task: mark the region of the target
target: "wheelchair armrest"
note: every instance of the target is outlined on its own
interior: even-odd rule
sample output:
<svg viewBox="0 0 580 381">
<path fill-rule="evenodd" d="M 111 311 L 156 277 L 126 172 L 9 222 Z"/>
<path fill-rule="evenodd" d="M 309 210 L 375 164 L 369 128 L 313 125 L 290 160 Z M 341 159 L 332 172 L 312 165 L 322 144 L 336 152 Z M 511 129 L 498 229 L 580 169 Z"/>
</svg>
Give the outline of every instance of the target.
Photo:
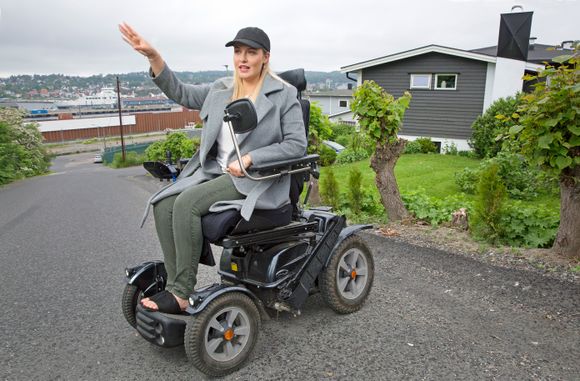
<svg viewBox="0 0 580 381">
<path fill-rule="evenodd" d="M 303 167 L 309 165 L 318 161 L 319 155 L 315 154 L 311 154 L 300 158 L 281 161 L 266 163 L 259 165 L 251 165 L 250 169 L 262 172 L 265 171 L 277 170 L 286 168 L 291 167 Z"/>
<path fill-rule="evenodd" d="M 144 168 L 155 177 L 161 180 L 170 180 L 179 175 L 180 170 L 173 165 L 157 161 L 158 162 L 144 162 L 143 165 Z"/>
</svg>

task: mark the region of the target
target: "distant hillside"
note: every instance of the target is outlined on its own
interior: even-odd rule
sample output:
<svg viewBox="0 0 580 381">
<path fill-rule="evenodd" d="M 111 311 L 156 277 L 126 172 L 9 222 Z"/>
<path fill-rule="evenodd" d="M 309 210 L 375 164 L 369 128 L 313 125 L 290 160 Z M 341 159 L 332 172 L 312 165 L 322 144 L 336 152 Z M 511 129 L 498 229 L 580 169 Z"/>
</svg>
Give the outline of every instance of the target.
<svg viewBox="0 0 580 381">
<path fill-rule="evenodd" d="M 123 92 L 133 92 L 139 96 L 146 95 L 159 92 L 146 72 L 132 72 L 134 73 L 118 74 L 94 75 L 89 77 L 69 76 L 60 74 L 42 75 L 19 75 L 6 78 L 0 78 L 0 98 L 40 99 L 45 98 L 74 98 L 83 93 L 87 94 L 97 92 L 103 87 L 111 87 L 116 86 L 115 76 L 119 76 Z M 306 77 L 309 85 L 321 89 L 331 88 L 332 89 L 350 82 L 343 74 L 337 71 L 330 72 L 306 71 Z M 192 72 L 175 72 L 179 78 L 186 83 L 194 84 L 211 83 L 217 79 L 232 74 L 225 71 L 204 71 Z"/>
</svg>

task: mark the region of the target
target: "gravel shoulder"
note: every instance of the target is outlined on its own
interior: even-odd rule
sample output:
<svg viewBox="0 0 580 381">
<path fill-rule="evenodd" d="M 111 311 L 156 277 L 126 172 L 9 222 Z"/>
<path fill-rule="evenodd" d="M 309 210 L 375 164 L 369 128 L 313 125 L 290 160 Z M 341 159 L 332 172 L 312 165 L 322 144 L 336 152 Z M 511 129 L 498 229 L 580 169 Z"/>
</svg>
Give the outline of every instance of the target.
<svg viewBox="0 0 580 381">
<path fill-rule="evenodd" d="M 495 247 L 485 243 L 477 242 L 465 231 L 449 227 L 438 227 L 417 223 L 391 223 L 387 225 L 380 226 L 373 230 L 374 235 L 388 237 L 396 241 L 407 243 L 417 246 L 441 250 L 453 254 L 471 258 L 477 261 L 500 267 L 529 271 L 547 277 L 580 284 L 580 271 L 576 270 L 580 264 L 580 257 L 573 259 L 565 258 L 556 254 L 550 249 L 529 249 L 505 246 Z"/>
</svg>

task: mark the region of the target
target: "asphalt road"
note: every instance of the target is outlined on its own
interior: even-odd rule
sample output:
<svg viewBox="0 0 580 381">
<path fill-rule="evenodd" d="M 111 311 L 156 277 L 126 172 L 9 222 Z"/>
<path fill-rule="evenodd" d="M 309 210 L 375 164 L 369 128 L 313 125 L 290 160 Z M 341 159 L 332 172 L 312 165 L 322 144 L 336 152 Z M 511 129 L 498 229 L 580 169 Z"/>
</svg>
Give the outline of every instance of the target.
<svg viewBox="0 0 580 381">
<path fill-rule="evenodd" d="M 227 378 L 237 380 L 290 380 L 497 379 L 580 379 L 580 287 L 526 272 L 497 268 L 448 253 L 408 245 L 368 234 L 366 238 L 374 253 L 377 273 L 371 297 L 361 311 L 351 315 L 337 315 L 325 306 L 318 295 L 311 297 L 299 318 L 285 315 L 265 323 L 252 361 L 243 369 Z M 138 225 L 147 196 L 160 186 L 139 168 L 113 170 L 91 163 L 92 153 L 56 158 L 53 168 L 54 174 L 22 181 L 0 188 L 0 247 L 2 312 L 0 316 L 0 379 L 35 380 L 72 379 L 93 380 L 166 379 L 181 380 L 204 379 L 187 361 L 182 347 L 168 350 L 156 347 L 141 339 L 122 317 L 120 303 L 124 267 L 161 256 L 151 220 L 140 230 Z M 200 284 L 207 284 L 217 279 L 214 268 L 201 267 Z"/>
</svg>

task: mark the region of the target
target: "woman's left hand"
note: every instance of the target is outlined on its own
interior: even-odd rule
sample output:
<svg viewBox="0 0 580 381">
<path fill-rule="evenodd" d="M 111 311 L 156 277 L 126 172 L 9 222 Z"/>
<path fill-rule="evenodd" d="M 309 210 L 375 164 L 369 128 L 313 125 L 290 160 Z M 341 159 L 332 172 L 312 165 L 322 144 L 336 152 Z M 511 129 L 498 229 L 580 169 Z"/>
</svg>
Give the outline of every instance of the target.
<svg viewBox="0 0 580 381">
<path fill-rule="evenodd" d="M 240 167 L 238 160 L 236 159 L 229 164 L 227 168 L 227 172 L 234 176 L 238 177 L 242 177 L 245 175 Z M 242 156 L 242 161 L 245 169 L 247 169 L 252 163 L 251 157 L 249 155 L 246 155 Z"/>
</svg>

